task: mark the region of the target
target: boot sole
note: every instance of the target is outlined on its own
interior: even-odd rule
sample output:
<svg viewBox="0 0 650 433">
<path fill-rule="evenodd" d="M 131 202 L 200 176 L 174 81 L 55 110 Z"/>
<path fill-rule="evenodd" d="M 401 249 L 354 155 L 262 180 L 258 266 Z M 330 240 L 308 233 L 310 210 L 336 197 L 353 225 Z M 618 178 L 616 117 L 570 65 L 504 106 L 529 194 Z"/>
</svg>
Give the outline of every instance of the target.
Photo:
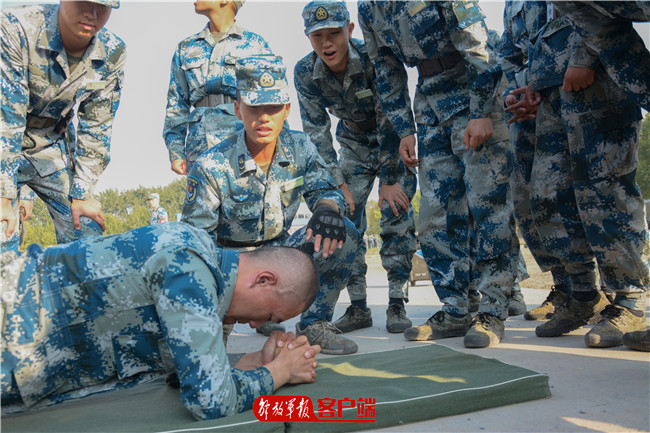
<svg viewBox="0 0 650 433">
<path fill-rule="evenodd" d="M 386 325 L 387 332 L 392 333 L 402 333 L 407 329 L 411 327 L 412 327 L 412 323 L 408 325 Z"/>
<path fill-rule="evenodd" d="M 564 326 L 559 326 L 555 328 L 551 329 L 540 329 L 538 326 L 535 330 L 536 336 L 543 338 L 553 337 L 557 337 L 562 335 L 573 331 L 579 328 L 588 324 L 588 319 L 577 322 L 572 322 Z"/>
<path fill-rule="evenodd" d="M 356 325 L 349 327 L 342 327 L 338 326 L 335 322 L 334 324 L 341 333 L 347 333 L 355 330 L 367 328 L 373 326 L 373 323 L 371 319 L 370 321 L 361 323 L 361 324 Z"/>
<path fill-rule="evenodd" d="M 460 330 L 452 332 L 447 332 L 443 334 L 437 333 L 439 334 L 433 333 L 426 338 L 418 338 L 417 335 L 411 338 L 404 333 L 405 338 L 412 341 L 425 341 L 441 339 L 448 338 L 461 337 L 465 336 L 470 327 L 464 330 Z"/>
</svg>

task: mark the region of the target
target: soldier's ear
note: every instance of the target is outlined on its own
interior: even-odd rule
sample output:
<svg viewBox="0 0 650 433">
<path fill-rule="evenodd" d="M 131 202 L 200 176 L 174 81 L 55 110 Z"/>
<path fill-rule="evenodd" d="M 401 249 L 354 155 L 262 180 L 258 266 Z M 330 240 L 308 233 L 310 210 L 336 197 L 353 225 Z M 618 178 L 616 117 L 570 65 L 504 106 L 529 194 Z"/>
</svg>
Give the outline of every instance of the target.
<svg viewBox="0 0 650 433">
<path fill-rule="evenodd" d="M 234 107 L 235 113 L 237 117 L 239 120 L 243 120 L 242 117 L 240 107 L 239 99 L 238 99 L 234 101 Z"/>
</svg>

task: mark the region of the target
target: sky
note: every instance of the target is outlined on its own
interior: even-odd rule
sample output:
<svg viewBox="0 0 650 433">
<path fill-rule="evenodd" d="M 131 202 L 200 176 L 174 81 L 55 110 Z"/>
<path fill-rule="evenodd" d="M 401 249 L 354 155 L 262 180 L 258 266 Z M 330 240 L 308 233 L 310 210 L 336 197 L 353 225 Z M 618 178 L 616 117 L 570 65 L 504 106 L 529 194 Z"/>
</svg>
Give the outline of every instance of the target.
<svg viewBox="0 0 650 433">
<path fill-rule="evenodd" d="M 172 55 L 179 41 L 202 30 L 207 23 L 207 18 L 196 14 L 191 0 L 181 2 L 137 1 L 121 0 L 121 8 L 113 10 L 106 27 L 127 43 L 127 60 L 120 106 L 114 122 L 111 149 L 111 161 L 97 184 L 96 193 L 109 189 L 126 190 L 140 186 L 149 187 L 165 186 L 179 177 L 171 169 L 162 134 Z M 293 68 L 297 61 L 312 51 L 305 34 L 301 13 L 306 1 L 290 1 L 248 0 L 239 11 L 237 19 L 240 25 L 263 36 L 275 54 L 282 56 L 287 67 L 287 76 L 292 98 L 292 109 L 289 119 L 291 129 L 301 129 L 298 104 L 293 84 Z M 503 29 L 503 1 L 480 0 L 480 4 L 486 16 L 486 26 L 501 33 Z M 358 27 L 356 2 L 348 1 L 351 19 L 356 26 L 352 36 L 363 39 L 362 33 Z M 638 29 L 646 44 L 650 46 L 650 25 L 642 24 Z M 4 2 L 4 6 L 39 2 Z M 416 72 L 412 69 L 408 71 L 413 83 Z"/>
</svg>

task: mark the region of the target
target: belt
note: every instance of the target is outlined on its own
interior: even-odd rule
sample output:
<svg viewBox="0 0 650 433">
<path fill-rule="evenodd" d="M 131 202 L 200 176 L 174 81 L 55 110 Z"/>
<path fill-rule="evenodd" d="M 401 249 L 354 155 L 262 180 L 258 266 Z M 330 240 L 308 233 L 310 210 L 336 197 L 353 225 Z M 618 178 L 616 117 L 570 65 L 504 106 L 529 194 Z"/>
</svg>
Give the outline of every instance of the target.
<svg viewBox="0 0 650 433">
<path fill-rule="evenodd" d="M 279 235 L 272 239 L 252 242 L 244 242 L 221 238 L 217 238 L 217 245 L 230 248 L 249 248 L 251 247 L 258 248 L 268 244 L 282 238 L 287 235 L 287 232 L 283 230 Z"/>
<path fill-rule="evenodd" d="M 235 99 L 227 95 L 221 94 L 209 94 L 209 95 L 200 100 L 193 104 L 195 108 L 196 107 L 214 107 L 222 104 L 235 102 Z"/>
<path fill-rule="evenodd" d="M 436 58 L 424 60 L 417 65 L 417 69 L 420 77 L 427 77 L 444 71 L 450 69 L 464 59 L 458 51 L 455 51 L 450 54 Z"/>
<path fill-rule="evenodd" d="M 351 128 L 359 130 L 365 132 L 373 131 L 377 128 L 377 124 L 376 119 L 372 119 L 368 120 L 355 122 L 344 120 L 344 123 Z"/>
</svg>

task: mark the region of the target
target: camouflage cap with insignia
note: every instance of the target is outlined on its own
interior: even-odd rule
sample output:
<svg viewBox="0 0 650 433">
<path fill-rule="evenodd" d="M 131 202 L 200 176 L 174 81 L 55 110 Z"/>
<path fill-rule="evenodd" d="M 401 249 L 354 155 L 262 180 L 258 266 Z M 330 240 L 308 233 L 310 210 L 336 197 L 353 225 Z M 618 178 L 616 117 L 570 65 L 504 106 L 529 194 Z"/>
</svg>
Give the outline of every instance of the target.
<svg viewBox="0 0 650 433">
<path fill-rule="evenodd" d="M 316 0 L 308 3 L 304 8 L 302 14 L 305 27 L 305 34 L 308 35 L 313 32 L 321 29 L 332 28 L 342 28 L 349 22 L 350 16 L 345 1 L 338 1 Z"/>
<path fill-rule="evenodd" d="M 286 77 L 286 69 L 281 56 L 265 55 L 247 57 L 238 59 L 236 65 L 237 90 L 243 103 L 250 106 L 285 104 L 290 103 L 290 97 Z"/>
<path fill-rule="evenodd" d="M 89 0 L 90 2 L 99 4 L 113 8 L 119 8 L 120 4 L 119 0 Z"/>
</svg>

